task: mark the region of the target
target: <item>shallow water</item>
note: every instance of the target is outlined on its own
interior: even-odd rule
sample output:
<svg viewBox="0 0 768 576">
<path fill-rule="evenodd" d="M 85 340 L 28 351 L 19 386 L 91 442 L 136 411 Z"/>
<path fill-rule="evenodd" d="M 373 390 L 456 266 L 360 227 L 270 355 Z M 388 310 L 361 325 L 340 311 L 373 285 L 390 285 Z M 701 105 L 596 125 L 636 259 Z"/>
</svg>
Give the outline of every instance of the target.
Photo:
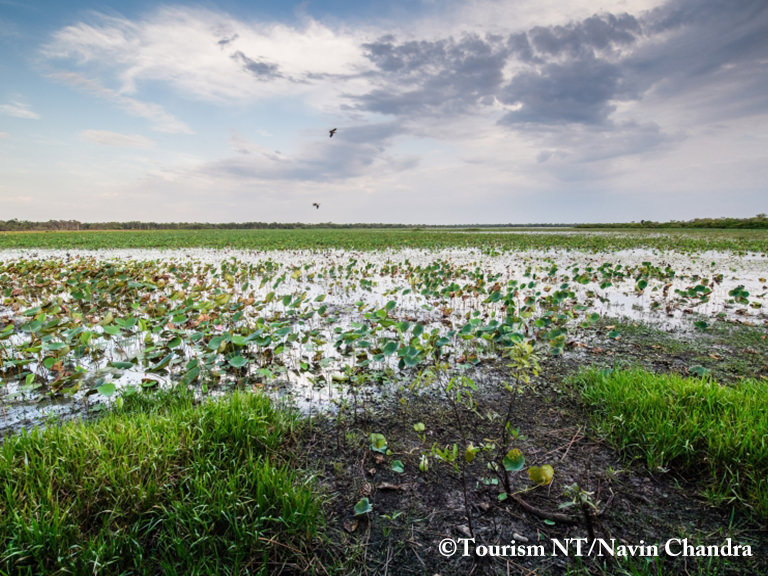
<svg viewBox="0 0 768 576">
<path fill-rule="evenodd" d="M 36 259 L 55 259 L 67 263 L 89 258 L 99 262 L 134 260 L 165 266 L 187 263 L 209 264 L 219 268 L 223 262 L 246 265 L 271 262 L 278 271 L 302 269 L 296 277 L 288 275 L 279 287 L 280 294 L 306 294 L 307 304 L 323 294 L 331 319 L 315 317 L 292 328 L 299 332 L 315 329 L 323 332 L 325 343 L 318 349 L 287 348 L 282 359 L 283 367 L 270 378 L 269 387 L 293 394 L 303 409 L 332 405 L 334 400 L 343 399 L 344 385 L 334 383 L 350 360 L 341 357 L 332 344 L 335 329 L 347 330 L 365 320 L 365 314 L 382 307 L 390 300 L 398 301 L 393 313 L 397 319 L 411 319 L 443 334 L 475 314 L 487 319 L 502 314 L 501 304 L 485 302 L 487 293 L 457 297 L 418 293 L 416 280 L 429 280 L 429 266 L 440 262 L 458 286 L 468 287 L 479 275 L 505 286 L 514 281 L 521 286 L 518 307 L 527 295 L 546 296 L 566 285 L 574 294 L 573 309 L 583 316 L 589 314 L 640 321 L 674 332 L 689 332 L 694 320 L 710 320 L 716 317 L 735 322 L 766 325 L 768 307 L 768 260 L 764 255 L 705 252 L 696 255 L 640 249 L 600 253 L 560 250 L 510 252 L 490 256 L 477 249 L 403 249 L 368 252 L 344 250 L 253 251 L 193 249 L 173 250 L 119 250 L 0 250 L 0 262 Z M 51 399 L 9 380 L 0 385 L 0 431 L 43 423 L 49 416 L 77 417 L 91 404 L 104 401 L 99 395 L 86 396 L 88 385 L 72 395 Z M 141 370 L 105 370 L 106 360 L 87 367 L 89 381 L 114 382 L 120 389 L 140 382 L 149 375 Z M 318 353 L 329 361 L 311 376 L 298 369 L 303 357 Z M 254 281 L 247 291 L 258 302 L 272 289 L 271 282 L 260 286 Z M 17 322 L 17 311 L 0 304 L 0 329 L 8 322 Z M 749 293 L 749 305 L 734 301 L 729 292 L 740 286 Z M 260 313 L 279 315 L 288 311 L 278 298 Z M 709 293 L 706 301 L 687 295 L 695 286 L 706 286 Z M 610 275 L 611 285 L 601 287 L 605 270 L 620 270 L 624 275 Z M 644 270 L 669 271 L 668 277 L 643 276 Z M 354 263 L 351 281 L 337 271 Z M 381 273 L 396 266 L 411 271 L 409 276 L 398 273 Z M 104 354 L 107 359 L 120 356 L 113 347 Z M 647 286 L 638 291 L 638 279 L 646 278 Z M 377 369 L 393 368 L 392 360 Z M 534 288 L 522 287 L 534 281 Z"/>
</svg>

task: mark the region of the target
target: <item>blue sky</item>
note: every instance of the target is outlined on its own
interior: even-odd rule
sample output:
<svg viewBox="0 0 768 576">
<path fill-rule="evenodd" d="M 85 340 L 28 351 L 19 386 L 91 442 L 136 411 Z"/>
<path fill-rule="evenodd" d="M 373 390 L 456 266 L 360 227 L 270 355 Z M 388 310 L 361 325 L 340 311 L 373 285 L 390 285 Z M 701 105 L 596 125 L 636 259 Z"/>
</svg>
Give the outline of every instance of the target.
<svg viewBox="0 0 768 576">
<path fill-rule="evenodd" d="M 0 0 L 0 219 L 120 221 L 493 223 L 630 221 L 752 215 L 768 211 L 768 6 L 764 0 L 729 3 L 713 0 L 529 0 L 385 0 L 277 2 L 233 0 L 167 3 L 140 1 L 71 2 Z"/>
</svg>

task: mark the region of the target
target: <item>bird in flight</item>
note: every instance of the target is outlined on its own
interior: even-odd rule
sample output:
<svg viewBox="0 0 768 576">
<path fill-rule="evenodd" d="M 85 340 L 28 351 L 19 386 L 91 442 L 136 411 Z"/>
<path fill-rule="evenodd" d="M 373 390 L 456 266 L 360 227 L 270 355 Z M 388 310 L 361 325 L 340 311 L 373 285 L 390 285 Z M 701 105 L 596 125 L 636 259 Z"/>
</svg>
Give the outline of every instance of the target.
<svg viewBox="0 0 768 576">
<path fill-rule="evenodd" d="M 337 130 L 336 128 L 329 130 L 329 137 L 332 138 Z"/>
<path fill-rule="evenodd" d="M 319 209 L 320 205 L 319 203 L 315 202 L 312 203 L 312 204 L 315 209 Z"/>
</svg>

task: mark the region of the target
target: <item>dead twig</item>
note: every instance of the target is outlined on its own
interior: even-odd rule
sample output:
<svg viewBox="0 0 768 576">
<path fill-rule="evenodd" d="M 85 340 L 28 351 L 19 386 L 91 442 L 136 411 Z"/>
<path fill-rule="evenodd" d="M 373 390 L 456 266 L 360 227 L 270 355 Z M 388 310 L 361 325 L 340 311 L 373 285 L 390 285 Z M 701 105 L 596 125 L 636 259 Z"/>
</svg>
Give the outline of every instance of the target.
<svg viewBox="0 0 768 576">
<path fill-rule="evenodd" d="M 510 498 L 514 500 L 518 505 L 526 511 L 541 518 L 550 520 L 564 524 L 578 524 L 579 520 L 571 516 L 565 514 L 554 512 L 549 512 L 536 507 L 523 500 L 518 495 L 511 494 Z"/>
</svg>

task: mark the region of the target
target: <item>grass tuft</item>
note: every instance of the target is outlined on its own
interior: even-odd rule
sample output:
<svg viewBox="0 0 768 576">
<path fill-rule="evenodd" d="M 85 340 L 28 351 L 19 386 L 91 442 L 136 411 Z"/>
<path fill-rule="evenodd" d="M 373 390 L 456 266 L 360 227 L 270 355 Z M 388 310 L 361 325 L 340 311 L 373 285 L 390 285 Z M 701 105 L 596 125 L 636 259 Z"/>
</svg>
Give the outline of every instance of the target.
<svg viewBox="0 0 768 576">
<path fill-rule="evenodd" d="M 145 401 L 126 402 L 127 407 L 91 423 L 71 422 L 6 437 L 0 449 L 0 573 L 27 574 L 202 574 L 277 573 L 282 568 L 305 571 L 320 517 L 320 503 L 309 480 L 290 466 L 286 452 L 296 417 L 273 408 L 265 396 L 238 393 L 229 398 L 197 405 L 187 393 L 175 393 L 149 404 Z"/>
<path fill-rule="evenodd" d="M 631 455 L 643 457 L 651 470 L 660 467 L 671 468 L 692 477 L 706 476 L 706 495 L 718 504 L 738 500 L 752 507 L 763 517 L 768 517 L 768 389 L 765 382 L 748 379 L 741 380 L 731 386 L 724 386 L 713 380 L 683 377 L 673 374 L 655 374 L 642 370 L 607 370 L 589 369 L 580 373 L 575 380 L 581 385 L 584 400 L 593 408 L 598 429 L 622 451 Z"/>
</svg>

